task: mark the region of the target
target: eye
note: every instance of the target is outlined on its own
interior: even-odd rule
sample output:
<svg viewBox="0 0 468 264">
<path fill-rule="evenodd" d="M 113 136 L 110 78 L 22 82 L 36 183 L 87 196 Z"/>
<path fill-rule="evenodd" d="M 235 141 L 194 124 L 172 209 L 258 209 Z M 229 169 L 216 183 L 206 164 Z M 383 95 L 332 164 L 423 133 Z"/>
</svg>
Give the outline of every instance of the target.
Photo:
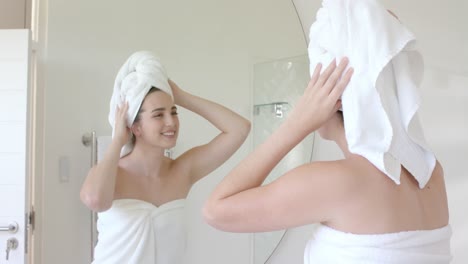
<svg viewBox="0 0 468 264">
<path fill-rule="evenodd" d="M 175 111 L 170 114 L 172 115 L 177 115 L 179 114 Z"/>
<path fill-rule="evenodd" d="M 164 116 L 162 115 L 164 114 L 161 113 L 153 115 L 154 118 L 158 118 Z"/>
</svg>

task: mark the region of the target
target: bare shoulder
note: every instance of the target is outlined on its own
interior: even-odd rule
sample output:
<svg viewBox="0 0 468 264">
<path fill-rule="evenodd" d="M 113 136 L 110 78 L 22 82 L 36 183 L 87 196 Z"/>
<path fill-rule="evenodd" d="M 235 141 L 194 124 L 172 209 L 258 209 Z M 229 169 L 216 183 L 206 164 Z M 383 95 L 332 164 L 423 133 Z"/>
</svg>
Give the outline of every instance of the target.
<svg viewBox="0 0 468 264">
<path fill-rule="evenodd" d="M 176 175 L 184 177 L 189 177 L 191 169 L 191 157 L 186 152 L 181 155 L 173 159 L 171 158 L 165 157 L 168 170 L 173 174 L 178 174 Z"/>
<path fill-rule="evenodd" d="M 130 169 L 126 166 L 125 162 L 119 162 L 116 175 L 114 191 L 114 199 L 124 198 L 127 194 L 129 189 L 134 189 L 135 181 L 132 180 L 132 174 Z"/>
<path fill-rule="evenodd" d="M 305 169 L 309 172 L 311 184 L 316 185 L 315 189 L 320 188 L 319 192 L 323 198 L 327 199 L 333 204 L 337 205 L 337 208 L 344 206 L 350 205 L 354 202 L 362 200 L 368 193 L 371 185 L 380 184 L 379 182 L 381 177 L 375 177 L 375 174 L 380 174 L 380 171 L 364 158 L 360 156 L 355 156 L 355 157 L 339 160 L 314 162 L 306 165 Z"/>
<path fill-rule="evenodd" d="M 310 163 L 303 166 L 303 169 L 308 171 L 311 176 L 319 178 L 321 182 L 325 185 L 329 185 L 334 188 L 338 187 L 347 188 L 354 188 L 362 182 L 363 178 L 364 172 L 368 169 L 365 163 L 358 159 L 341 159 L 343 160 L 325 161 L 319 161 Z"/>
<path fill-rule="evenodd" d="M 358 170 L 352 162 L 347 160 L 336 160 L 334 161 L 321 161 L 305 164 L 290 171 L 275 181 L 265 187 L 265 194 L 259 195 L 260 199 L 264 199 L 268 201 L 262 201 L 263 205 L 269 203 L 284 206 L 284 210 L 277 214 L 287 213 L 296 220 L 288 222 L 284 227 L 288 227 L 311 223 L 333 221 L 343 210 L 347 210 L 357 201 L 361 200 L 363 186 L 362 179 Z M 296 204 L 293 210 L 291 204 Z M 293 197 L 290 193 L 294 193 Z"/>
<path fill-rule="evenodd" d="M 291 179 L 296 178 L 298 183 L 303 183 L 308 189 L 314 193 L 315 198 L 318 198 L 323 201 L 327 201 L 332 204 L 343 204 L 343 201 L 349 200 L 350 196 L 360 192 L 360 189 L 365 189 L 365 183 L 364 171 L 366 170 L 365 163 L 362 164 L 358 161 L 343 159 L 344 160 L 324 161 L 319 161 L 306 164 L 296 168 L 285 175 L 286 177 Z M 281 177 L 278 183 L 281 184 Z"/>
</svg>

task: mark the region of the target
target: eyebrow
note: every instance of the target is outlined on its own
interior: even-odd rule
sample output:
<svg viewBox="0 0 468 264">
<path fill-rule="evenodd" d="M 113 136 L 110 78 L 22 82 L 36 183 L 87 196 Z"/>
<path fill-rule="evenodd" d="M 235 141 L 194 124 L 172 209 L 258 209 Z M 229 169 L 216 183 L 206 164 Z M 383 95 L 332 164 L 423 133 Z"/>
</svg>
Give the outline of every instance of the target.
<svg viewBox="0 0 468 264">
<path fill-rule="evenodd" d="M 153 109 L 151 112 L 163 111 L 167 109 L 165 107 L 161 107 L 159 108 Z M 173 110 L 177 110 L 177 108 L 178 107 L 174 106 L 170 109 Z"/>
</svg>

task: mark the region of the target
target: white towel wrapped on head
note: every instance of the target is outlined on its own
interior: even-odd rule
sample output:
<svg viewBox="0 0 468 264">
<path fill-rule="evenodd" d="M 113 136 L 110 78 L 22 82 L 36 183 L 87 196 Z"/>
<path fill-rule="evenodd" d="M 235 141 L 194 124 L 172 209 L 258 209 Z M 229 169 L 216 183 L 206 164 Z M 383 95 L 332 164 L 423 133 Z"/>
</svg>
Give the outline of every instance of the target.
<svg viewBox="0 0 468 264">
<path fill-rule="evenodd" d="M 113 131 L 112 135 L 114 135 L 115 121 L 115 114 L 118 106 L 127 101 L 129 105 L 127 116 L 127 126 L 131 127 L 146 95 L 151 88 L 155 87 L 167 93 L 172 97 L 172 91 L 168 81 L 168 76 L 164 67 L 156 56 L 152 53 L 148 51 L 138 51 L 131 55 L 120 69 L 116 77 L 112 97 L 110 103 L 109 122 L 112 127 Z M 132 142 L 129 141 L 122 149 L 121 153 L 121 157 L 126 155 L 132 151 L 133 147 Z"/>
<path fill-rule="evenodd" d="M 421 55 L 415 48 L 415 36 L 406 28 L 376 0 L 324 0 L 316 18 L 310 29 L 310 41 L 308 49 L 311 73 L 319 62 L 326 66 L 336 57 L 338 61 L 344 56 L 348 57 L 350 62 L 349 66 L 354 68 L 354 74 L 342 97 L 342 105 L 347 143 L 350 151 L 364 157 L 398 184 L 400 183 L 401 166 L 405 167 L 418 181 L 420 188 L 423 188 L 431 177 L 436 161 L 435 157 L 426 144 L 417 113 L 420 103 L 418 88 L 421 82 L 423 73 L 423 63 Z"/>
</svg>

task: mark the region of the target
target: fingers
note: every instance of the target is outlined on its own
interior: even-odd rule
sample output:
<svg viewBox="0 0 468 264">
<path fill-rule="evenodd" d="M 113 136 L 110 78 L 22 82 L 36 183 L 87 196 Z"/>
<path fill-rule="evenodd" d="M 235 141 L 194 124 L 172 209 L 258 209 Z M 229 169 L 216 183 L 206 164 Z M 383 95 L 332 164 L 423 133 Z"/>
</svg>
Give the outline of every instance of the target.
<svg viewBox="0 0 468 264">
<path fill-rule="evenodd" d="M 128 109 L 128 103 L 126 100 L 125 102 L 118 106 L 117 107 L 118 111 L 122 113 L 127 111 Z"/>
<path fill-rule="evenodd" d="M 120 105 L 117 105 L 116 110 L 117 110 L 115 114 L 116 120 L 119 119 L 126 117 L 126 114 L 128 111 L 129 106 L 127 101 Z"/>
<path fill-rule="evenodd" d="M 326 81 L 324 85 L 324 88 L 327 90 L 324 92 L 330 93 L 334 88 L 336 84 L 341 77 L 349 62 L 348 58 L 344 57 L 340 62 L 333 72 Z"/>
<path fill-rule="evenodd" d="M 320 73 L 322 68 L 322 64 L 320 63 L 318 63 L 315 68 L 314 72 L 309 83 L 309 87 L 313 87 L 318 80 L 320 76 Z"/>
<path fill-rule="evenodd" d="M 325 70 L 320 76 L 315 84 L 319 87 L 323 87 L 332 73 L 333 73 L 336 67 L 336 59 L 333 59 L 332 61 Z"/>
<path fill-rule="evenodd" d="M 128 101 L 125 101 L 124 106 L 123 110 L 122 108 L 123 113 L 125 113 L 126 114 L 128 110 L 129 106 L 129 105 Z"/>
<path fill-rule="evenodd" d="M 337 100 L 337 101 L 333 109 L 332 113 L 334 113 L 338 111 L 342 106 L 342 102 L 341 100 Z"/>
<path fill-rule="evenodd" d="M 354 72 L 354 70 L 355 69 L 351 68 L 347 70 L 347 71 L 336 84 L 335 84 L 330 93 L 329 96 L 330 99 L 335 101 L 339 99 L 342 95 L 346 87 L 349 83 L 352 76 Z"/>
</svg>

